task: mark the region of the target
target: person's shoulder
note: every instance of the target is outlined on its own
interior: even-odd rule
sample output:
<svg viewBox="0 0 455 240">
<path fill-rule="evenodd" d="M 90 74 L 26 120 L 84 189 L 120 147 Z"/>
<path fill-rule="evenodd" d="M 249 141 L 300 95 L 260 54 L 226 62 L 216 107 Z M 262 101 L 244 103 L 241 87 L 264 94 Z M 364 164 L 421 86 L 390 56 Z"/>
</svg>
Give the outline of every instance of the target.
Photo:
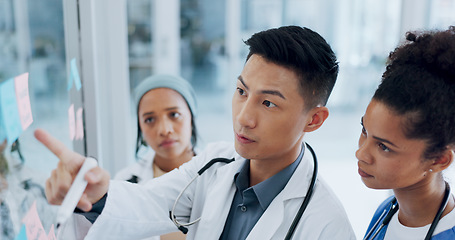
<svg viewBox="0 0 455 240">
<path fill-rule="evenodd" d="M 328 184 L 323 178 L 323 177 L 319 175 L 317 179 L 315 190 L 315 195 L 319 197 L 325 201 L 325 202 L 330 203 L 329 205 L 334 208 L 343 210 L 344 213 L 344 208 L 340 200 L 339 199 Z"/>
<path fill-rule="evenodd" d="M 450 229 L 448 229 L 444 231 L 433 236 L 431 239 L 436 240 L 446 240 L 455 239 L 455 226 Z"/>
<path fill-rule="evenodd" d="M 117 180 L 130 180 L 133 175 L 138 177 L 142 179 L 142 180 L 146 180 L 150 178 L 153 178 L 153 170 L 152 166 L 153 158 L 140 158 L 138 161 L 122 169 L 116 173 L 114 179 Z"/>
<path fill-rule="evenodd" d="M 389 208 L 391 203 L 394 198 L 394 195 L 393 195 L 391 196 L 390 196 L 383 201 L 378 207 L 375 214 L 373 215 L 377 215 L 378 213 L 382 213 L 383 210 L 387 208 Z"/>
<path fill-rule="evenodd" d="M 139 170 L 141 167 L 141 165 L 137 162 L 136 162 L 120 170 L 115 174 L 114 179 L 117 180 L 125 180 L 130 179 L 132 175 L 138 175 Z"/>
<path fill-rule="evenodd" d="M 318 234 L 317 239 L 355 239 L 355 235 L 350 222 L 343 205 L 328 184 L 319 175 L 315 186 L 313 195 L 306 211 L 307 217 L 313 219 L 317 219 L 317 225 L 313 227 L 313 231 Z"/>
<path fill-rule="evenodd" d="M 314 195 L 310 203 L 316 212 L 317 211 L 321 216 L 325 216 L 327 221 L 331 222 L 332 221 L 344 222 L 349 223 L 349 221 L 345 209 L 343 205 L 339 199 L 330 187 L 321 176 L 318 176 L 318 179 L 316 183 Z"/>
</svg>

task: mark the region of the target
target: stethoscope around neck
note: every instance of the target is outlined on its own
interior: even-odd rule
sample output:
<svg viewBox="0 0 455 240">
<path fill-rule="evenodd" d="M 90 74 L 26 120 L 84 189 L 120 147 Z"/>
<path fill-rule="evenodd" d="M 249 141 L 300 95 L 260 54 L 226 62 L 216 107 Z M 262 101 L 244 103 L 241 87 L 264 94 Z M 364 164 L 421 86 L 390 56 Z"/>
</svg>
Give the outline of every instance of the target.
<svg viewBox="0 0 455 240">
<path fill-rule="evenodd" d="M 384 211 L 373 226 L 363 240 L 367 240 L 369 239 L 373 240 L 386 225 L 388 225 L 393 216 L 399 209 L 399 205 L 395 196 L 391 201 L 391 206 L 389 211 L 385 217 L 383 218 L 388 209 L 384 210 Z M 446 181 L 446 185 L 444 197 L 440 205 L 437 213 L 433 220 L 427 233 L 424 240 L 430 240 L 432 236 L 446 206 L 449 200 L 450 190 L 450 186 Z M 383 220 L 379 228 L 378 226 L 381 221 L 382 218 Z"/>
<path fill-rule="evenodd" d="M 190 182 L 184 187 L 177 197 L 175 201 L 172 209 L 170 212 L 170 217 L 179 230 L 185 234 L 189 231 L 187 227 L 196 223 L 202 219 L 200 217 L 193 221 L 186 223 L 182 223 L 177 220 L 175 214 L 174 214 L 176 206 L 179 200 L 185 191 L 197 178 L 214 164 L 217 163 L 224 163 L 228 164 L 234 161 L 234 159 L 218 158 L 213 159 L 205 165 L 198 171 L 196 176 L 192 178 Z M 308 189 L 303 202 L 298 211 L 286 235 L 285 240 L 291 239 L 294 232 L 303 214 L 309 203 L 312 196 L 314 187 L 316 182 L 318 170 L 318 164 L 316 155 L 314 151 L 311 146 L 307 143 L 305 143 L 307 147 L 310 151 L 312 155 L 314 163 L 313 175 Z"/>
</svg>

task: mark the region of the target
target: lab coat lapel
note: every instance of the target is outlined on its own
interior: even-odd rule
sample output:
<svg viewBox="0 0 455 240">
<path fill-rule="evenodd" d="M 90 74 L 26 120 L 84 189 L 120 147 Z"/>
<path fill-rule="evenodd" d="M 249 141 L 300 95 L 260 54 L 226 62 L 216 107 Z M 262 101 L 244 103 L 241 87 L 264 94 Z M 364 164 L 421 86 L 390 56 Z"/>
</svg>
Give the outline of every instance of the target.
<svg viewBox="0 0 455 240">
<path fill-rule="evenodd" d="M 237 156 L 235 161 L 227 165 L 218 168 L 212 184 L 209 188 L 201 217 L 201 221 L 198 224 L 198 230 L 194 239 L 219 239 L 225 224 L 235 192 L 235 186 L 233 180 L 235 174 L 242 165 L 245 160 Z"/>
<path fill-rule="evenodd" d="M 248 240 L 263 239 L 271 239 L 276 233 L 278 229 L 283 223 L 284 220 L 289 226 L 285 226 L 286 231 L 290 227 L 295 215 L 289 216 L 284 219 L 285 207 L 286 200 L 296 199 L 295 204 L 289 205 L 289 207 L 296 208 L 286 212 L 297 213 L 298 209 L 303 201 L 310 183 L 313 172 L 313 161 L 312 156 L 309 150 L 305 148 L 305 153 L 303 158 L 296 170 L 285 187 L 275 198 L 268 207 L 250 233 L 247 238 Z M 286 233 L 282 233 L 283 237 L 283 239 Z"/>
</svg>

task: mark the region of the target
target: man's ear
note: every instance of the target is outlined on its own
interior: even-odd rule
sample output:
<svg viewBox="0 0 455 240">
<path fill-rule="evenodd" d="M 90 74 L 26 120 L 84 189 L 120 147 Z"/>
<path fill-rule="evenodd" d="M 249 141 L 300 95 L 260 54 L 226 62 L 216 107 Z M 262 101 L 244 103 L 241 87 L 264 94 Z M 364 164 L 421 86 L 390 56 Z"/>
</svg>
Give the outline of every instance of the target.
<svg viewBox="0 0 455 240">
<path fill-rule="evenodd" d="M 454 153 L 452 149 L 451 148 L 447 148 L 440 157 L 437 158 L 431 166 L 432 171 L 434 172 L 438 172 L 442 171 L 446 169 L 451 165 L 453 161 Z"/>
<path fill-rule="evenodd" d="M 310 111 L 308 115 L 310 116 L 306 125 L 304 129 L 304 132 L 311 132 L 316 130 L 321 127 L 324 122 L 328 117 L 329 115 L 329 111 L 327 107 L 323 106 L 319 106 L 312 109 Z"/>
</svg>

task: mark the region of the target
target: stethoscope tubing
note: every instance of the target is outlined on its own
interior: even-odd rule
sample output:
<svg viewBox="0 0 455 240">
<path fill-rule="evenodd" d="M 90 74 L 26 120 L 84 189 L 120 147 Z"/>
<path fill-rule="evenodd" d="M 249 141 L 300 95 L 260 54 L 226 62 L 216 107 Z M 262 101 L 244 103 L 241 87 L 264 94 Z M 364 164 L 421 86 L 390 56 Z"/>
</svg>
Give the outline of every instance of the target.
<svg viewBox="0 0 455 240">
<path fill-rule="evenodd" d="M 181 228 L 184 227 L 189 226 L 194 224 L 199 221 L 200 221 L 201 218 L 200 217 L 193 221 L 186 223 L 182 223 L 178 221 L 173 213 L 175 212 L 176 204 L 177 206 L 178 201 L 181 197 L 185 191 L 191 184 L 193 182 L 198 178 L 199 174 L 195 176 L 191 179 L 191 180 L 179 194 L 176 199 L 173 205 L 173 207 L 170 213 L 171 220 L 173 221 L 175 225 L 179 227 L 179 231 L 180 230 L 185 234 L 187 233 L 188 229 L 186 228 Z"/>
<path fill-rule="evenodd" d="M 313 194 L 313 190 L 316 182 L 318 170 L 318 163 L 316 155 L 314 151 L 310 145 L 306 143 L 305 143 L 312 155 L 314 163 L 314 166 L 313 173 L 310 185 L 307 191 L 307 193 L 302 204 L 297 213 L 289 229 L 285 238 L 285 240 L 289 240 L 291 239 L 300 220 L 303 214 L 306 209 Z"/>
<path fill-rule="evenodd" d="M 234 158 L 230 159 L 222 158 L 217 158 L 213 159 L 201 168 L 197 173 L 184 188 L 179 194 L 174 202 L 172 210 L 170 212 L 170 218 L 182 233 L 186 234 L 188 231 L 187 225 L 188 226 L 195 224 L 202 219 L 200 217 L 196 219 L 193 221 L 186 223 L 182 223 L 177 220 L 175 214 L 174 214 L 176 206 L 179 200 L 188 187 L 204 172 L 214 164 L 217 163 L 223 162 L 228 164 L 229 163 L 234 161 Z"/>
<path fill-rule="evenodd" d="M 363 240 L 367 240 L 371 235 L 374 231 L 380 222 L 379 220 L 377 221 L 376 221 L 372 228 L 370 230 L 367 234 L 363 239 Z M 385 209 L 378 219 L 382 219 L 386 213 L 388 211 Z M 382 225 L 375 234 L 372 239 L 374 239 L 374 238 L 377 234 L 382 228 Z"/>
<path fill-rule="evenodd" d="M 219 158 L 215 158 L 202 167 L 197 173 L 183 189 L 179 194 L 176 199 L 170 212 L 170 218 L 178 228 L 181 231 L 185 234 L 189 231 L 187 227 L 196 223 L 202 219 L 200 217 L 192 221 L 187 223 L 183 223 L 179 222 L 174 214 L 176 206 L 179 200 L 188 187 L 204 172 L 214 164 L 220 162 L 229 163 L 235 160 L 233 159 Z M 299 222 L 301 217 L 306 209 L 313 194 L 314 187 L 316 183 L 317 176 L 318 170 L 318 164 L 316 155 L 314 151 L 311 146 L 307 143 L 305 143 L 307 147 L 310 151 L 312 155 L 314 163 L 313 175 L 308 189 L 303 202 L 298 211 L 286 235 L 285 240 L 291 239 L 294 232 Z"/>
<path fill-rule="evenodd" d="M 391 202 L 391 207 L 387 215 L 388 216 L 385 216 L 383 220 L 382 219 L 383 216 L 387 211 L 385 209 L 384 211 L 370 230 L 363 240 L 369 240 L 367 239 L 373 240 L 386 225 L 388 225 L 392 217 L 398 210 L 399 206 L 397 201 L 394 197 Z M 433 220 L 431 225 L 424 239 L 425 240 L 430 240 L 432 236 L 437 225 L 438 224 L 443 212 L 448 203 L 450 194 L 450 188 L 449 183 L 445 182 L 446 186 L 445 193 L 442 201 L 440 205 L 437 213 Z M 382 224 L 376 229 L 377 225 L 382 221 Z M 373 232 L 375 232 L 373 236 L 370 239 L 370 237 Z"/>
</svg>

